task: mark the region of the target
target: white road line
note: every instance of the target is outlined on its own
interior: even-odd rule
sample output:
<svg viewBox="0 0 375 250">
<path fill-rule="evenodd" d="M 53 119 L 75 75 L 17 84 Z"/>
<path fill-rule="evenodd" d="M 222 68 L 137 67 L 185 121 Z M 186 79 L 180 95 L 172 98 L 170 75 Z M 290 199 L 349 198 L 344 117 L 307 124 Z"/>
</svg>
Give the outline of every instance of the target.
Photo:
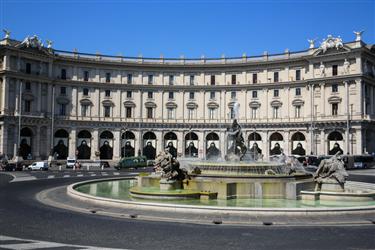
<svg viewBox="0 0 375 250">
<path fill-rule="evenodd" d="M 78 245 L 74 245 L 59 243 L 53 242 L 41 241 L 26 239 L 12 237 L 0 235 L 0 248 L 19 250 L 17 249 L 24 250 L 38 249 L 53 248 L 58 247 L 63 248 L 67 248 L 88 249 L 98 249 L 102 250 L 106 249 L 111 250 L 120 249 L 118 248 L 108 248 L 89 246 Z M 7 240 L 14 241 L 10 244 L 4 244 L 4 241 L 9 241 Z M 20 241 L 19 244 L 14 242 L 15 241 Z M 29 241 L 29 243 L 24 243 L 25 241 Z"/>
<path fill-rule="evenodd" d="M 92 174 L 89 176 L 96 176 L 96 174 Z"/>
<path fill-rule="evenodd" d="M 52 175 L 50 175 L 46 178 L 51 179 L 49 178 L 54 178 L 56 176 Z"/>
<path fill-rule="evenodd" d="M 114 172 L 113 175 L 120 175 L 120 173 L 118 172 Z"/>
<path fill-rule="evenodd" d="M 77 177 L 82 177 L 84 175 L 82 174 L 77 174 Z"/>
<path fill-rule="evenodd" d="M 71 176 L 69 175 L 64 175 L 63 178 L 67 178 Z"/>
<path fill-rule="evenodd" d="M 101 172 L 101 173 L 103 176 L 107 176 L 109 174 L 105 172 Z"/>
<path fill-rule="evenodd" d="M 37 178 L 33 176 L 26 176 L 22 177 L 17 177 L 10 182 L 20 182 L 25 181 L 36 180 Z"/>
</svg>

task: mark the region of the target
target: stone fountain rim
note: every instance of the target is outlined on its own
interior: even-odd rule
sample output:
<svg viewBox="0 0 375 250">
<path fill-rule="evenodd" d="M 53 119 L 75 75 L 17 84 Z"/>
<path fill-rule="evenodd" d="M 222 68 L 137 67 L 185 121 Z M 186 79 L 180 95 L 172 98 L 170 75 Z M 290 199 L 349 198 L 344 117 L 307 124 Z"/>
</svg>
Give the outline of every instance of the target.
<svg viewBox="0 0 375 250">
<path fill-rule="evenodd" d="M 102 205 L 136 209 L 151 210 L 158 210 L 163 211 L 170 210 L 174 212 L 182 212 L 184 213 L 189 212 L 193 213 L 200 212 L 205 213 L 232 212 L 241 214 L 245 214 L 257 212 L 261 214 L 277 215 L 278 214 L 302 214 L 306 215 L 312 213 L 325 213 L 329 214 L 334 213 L 356 212 L 375 211 L 375 205 L 368 206 L 344 207 L 306 208 L 261 208 L 231 207 L 207 206 L 188 205 L 176 204 L 130 201 L 94 196 L 77 191 L 75 188 L 86 184 L 103 182 L 108 181 L 136 179 L 133 177 L 114 177 L 110 178 L 98 179 L 92 180 L 88 180 L 71 184 L 66 187 L 68 196 L 77 199 L 91 203 L 96 204 L 98 203 Z"/>
</svg>

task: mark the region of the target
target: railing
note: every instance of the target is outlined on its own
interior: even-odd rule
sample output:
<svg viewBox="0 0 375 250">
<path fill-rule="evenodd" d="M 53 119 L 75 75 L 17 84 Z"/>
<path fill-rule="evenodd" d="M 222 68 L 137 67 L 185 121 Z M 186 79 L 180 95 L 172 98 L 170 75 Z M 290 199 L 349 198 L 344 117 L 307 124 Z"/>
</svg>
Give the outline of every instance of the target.
<svg viewBox="0 0 375 250">
<path fill-rule="evenodd" d="M 123 56 L 117 56 L 105 55 L 86 53 L 81 53 L 68 51 L 58 50 L 54 50 L 54 55 L 61 57 L 95 61 L 99 61 L 121 63 L 131 63 L 154 64 L 224 64 L 232 64 L 248 62 L 253 62 L 270 61 L 286 59 L 302 57 L 310 54 L 309 50 L 300 51 L 275 54 L 269 54 L 253 56 L 232 57 L 210 58 L 203 58 L 205 57 L 197 58 L 162 58 L 154 58 L 138 56 L 139 57 Z"/>
</svg>

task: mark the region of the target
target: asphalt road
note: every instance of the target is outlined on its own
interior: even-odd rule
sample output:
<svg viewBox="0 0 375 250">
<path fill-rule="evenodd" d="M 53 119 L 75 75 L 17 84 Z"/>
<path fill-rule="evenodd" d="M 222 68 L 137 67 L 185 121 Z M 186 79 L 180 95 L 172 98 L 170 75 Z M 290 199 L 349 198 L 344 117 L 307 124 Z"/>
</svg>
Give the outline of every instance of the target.
<svg viewBox="0 0 375 250">
<path fill-rule="evenodd" d="M 204 225 L 141 221 L 132 219 L 120 219 L 107 217 L 94 214 L 83 214 L 46 206 L 36 201 L 35 194 L 44 189 L 76 182 L 83 178 L 69 178 L 41 179 L 8 183 L 12 177 L 0 174 L 0 235 L 29 239 L 70 244 L 96 246 L 100 248 L 105 247 L 135 249 L 375 249 L 375 225 L 327 226 L 306 226 L 302 227 L 276 226 L 239 227 L 224 225 Z"/>
</svg>

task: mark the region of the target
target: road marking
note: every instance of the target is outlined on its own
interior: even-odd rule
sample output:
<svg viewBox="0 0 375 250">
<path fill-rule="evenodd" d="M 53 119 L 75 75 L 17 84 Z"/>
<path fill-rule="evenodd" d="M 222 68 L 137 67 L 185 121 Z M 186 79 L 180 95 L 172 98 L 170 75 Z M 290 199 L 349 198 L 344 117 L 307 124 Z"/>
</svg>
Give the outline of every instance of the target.
<svg viewBox="0 0 375 250">
<path fill-rule="evenodd" d="M 103 176 L 107 176 L 109 174 L 105 172 L 101 172 L 101 173 Z"/>
<path fill-rule="evenodd" d="M 64 175 L 63 178 L 71 177 L 70 176 L 70 175 Z"/>
<path fill-rule="evenodd" d="M 77 177 L 82 177 L 84 175 L 82 174 L 77 174 Z"/>
<path fill-rule="evenodd" d="M 36 180 L 37 178 L 33 176 L 26 176 L 22 177 L 17 177 L 10 182 L 20 182 L 25 181 Z"/>
<path fill-rule="evenodd" d="M 120 173 L 118 172 L 114 172 L 113 175 L 120 175 Z"/>
<path fill-rule="evenodd" d="M 79 245 L 75 245 L 60 243 L 44 241 L 40 241 L 27 239 L 18 238 L 0 235 L 0 248 L 4 249 L 25 250 L 37 249 L 56 248 L 68 248 L 85 249 L 89 250 L 90 249 L 106 249 L 111 250 L 120 249 L 118 248 L 107 248 L 88 246 Z"/>
<path fill-rule="evenodd" d="M 54 178 L 56 176 L 52 175 L 50 175 L 46 178 L 51 179 L 49 178 Z"/>
<path fill-rule="evenodd" d="M 96 176 L 96 174 L 92 174 L 89 176 Z"/>
</svg>

